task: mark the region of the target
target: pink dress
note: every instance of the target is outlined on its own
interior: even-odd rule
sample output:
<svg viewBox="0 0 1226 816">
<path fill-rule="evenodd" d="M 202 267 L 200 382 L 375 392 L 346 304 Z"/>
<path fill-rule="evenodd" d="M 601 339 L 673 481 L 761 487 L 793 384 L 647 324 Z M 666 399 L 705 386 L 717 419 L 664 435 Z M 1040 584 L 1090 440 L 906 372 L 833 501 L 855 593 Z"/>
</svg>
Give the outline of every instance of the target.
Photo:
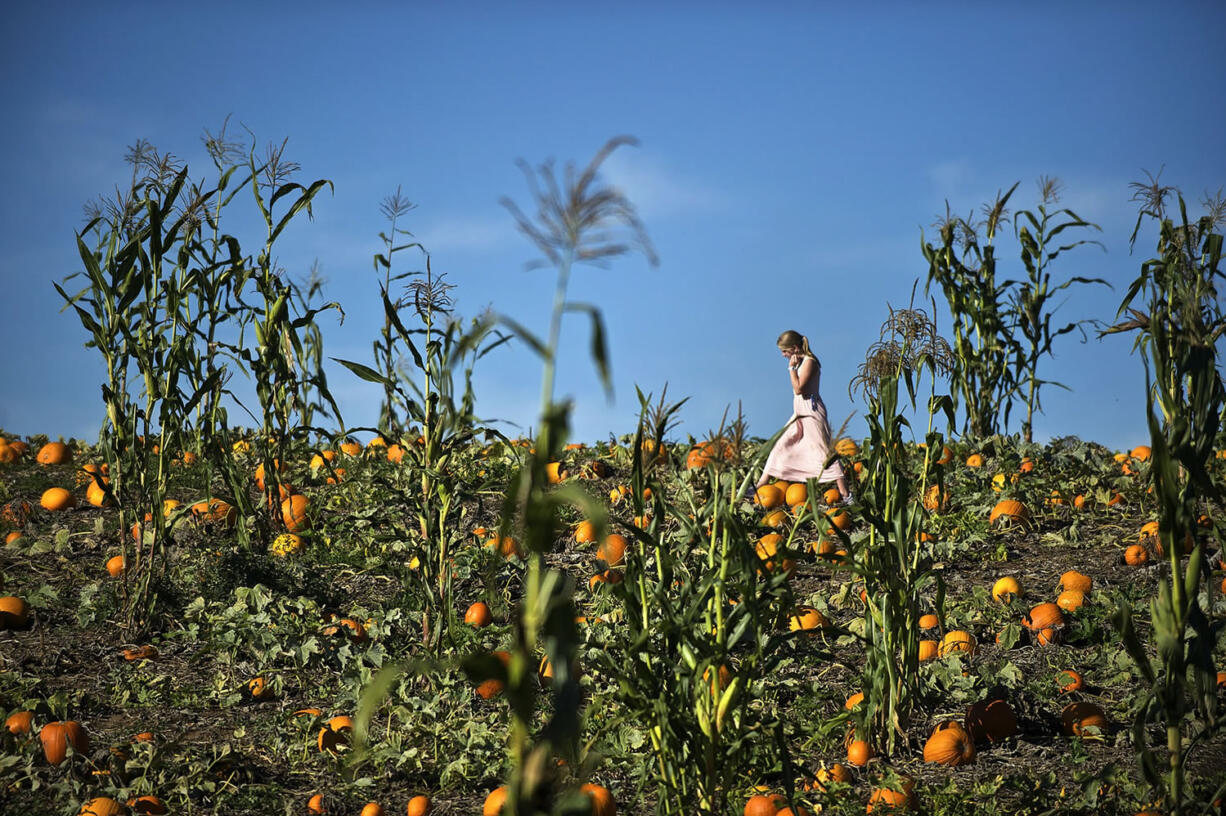
<svg viewBox="0 0 1226 816">
<path fill-rule="evenodd" d="M 843 477 L 844 472 L 837 458 L 826 466 L 831 450 L 831 435 L 825 406 L 819 394 L 820 364 L 815 361 L 817 368 L 804 393 L 794 395 L 793 413 L 788 425 L 770 452 L 763 471 L 765 475 L 794 482 L 802 482 L 809 478 L 816 478 L 818 482 L 834 482 Z"/>
</svg>

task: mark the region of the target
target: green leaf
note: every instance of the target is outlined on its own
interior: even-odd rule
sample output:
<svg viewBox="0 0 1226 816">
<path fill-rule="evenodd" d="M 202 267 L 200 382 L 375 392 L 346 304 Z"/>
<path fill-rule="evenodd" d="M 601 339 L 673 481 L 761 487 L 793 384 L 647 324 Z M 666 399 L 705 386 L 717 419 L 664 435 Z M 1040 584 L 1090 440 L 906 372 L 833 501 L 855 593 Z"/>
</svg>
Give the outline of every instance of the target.
<svg viewBox="0 0 1226 816">
<path fill-rule="evenodd" d="M 393 382 L 368 366 L 362 364 L 333 357 L 332 360 L 344 366 L 360 378 L 367 381 L 387 385 L 394 385 Z"/>
<path fill-rule="evenodd" d="M 610 366 L 606 342 L 606 335 L 602 315 L 599 309 L 594 305 L 582 303 L 568 303 L 565 307 L 565 311 L 587 312 L 591 318 L 592 328 L 591 355 L 605 390 L 606 396 L 610 403 L 614 400 Z"/>
</svg>

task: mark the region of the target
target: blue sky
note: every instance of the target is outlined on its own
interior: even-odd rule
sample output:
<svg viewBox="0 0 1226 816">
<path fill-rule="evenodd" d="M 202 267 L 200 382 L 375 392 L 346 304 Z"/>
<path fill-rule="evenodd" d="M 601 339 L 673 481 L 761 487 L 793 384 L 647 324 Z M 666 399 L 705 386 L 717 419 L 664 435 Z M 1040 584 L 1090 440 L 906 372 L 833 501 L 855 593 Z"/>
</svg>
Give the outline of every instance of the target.
<svg viewBox="0 0 1226 816">
<path fill-rule="evenodd" d="M 102 419 L 100 359 L 50 284 L 77 270 L 74 237 L 86 201 L 124 182 L 124 149 L 140 137 L 186 160 L 196 176 L 210 170 L 200 137 L 230 116 L 265 142 L 289 138 L 287 154 L 303 166 L 299 181 L 328 178 L 336 185 L 279 243 L 279 262 L 295 276 L 317 261 L 347 319 L 322 318 L 327 355 L 367 362 L 381 317 L 371 255 L 379 249 L 380 201 L 399 187 L 417 206 L 406 223 L 454 285 L 460 313 L 471 316 L 488 306 L 544 333 L 553 283 L 549 271 L 524 269 L 534 253 L 497 200 L 528 200 L 516 159 L 584 163 L 612 135 L 633 134 L 641 146 L 615 152 L 604 174 L 636 203 L 661 260 L 654 270 L 639 255 L 618 259 L 606 270 L 581 267 L 572 278 L 571 299 L 599 304 L 609 329 L 616 398 L 607 403 L 587 355 L 588 325 L 576 317 L 565 324 L 557 392 L 574 397 L 574 436 L 588 441 L 634 430 L 635 389 L 688 398 L 676 436 L 702 435 L 741 401 L 752 433 L 767 437 L 787 419 L 791 397 L 775 337 L 789 327 L 806 334 L 823 362 L 823 392 L 834 426 L 853 413 L 850 432 L 862 436 L 864 403 L 846 390 L 891 305 L 902 307 L 928 270 L 919 243 L 946 202 L 964 214 L 1020 180 L 1013 205 L 1034 208 L 1039 175 L 1057 175 L 1065 184 L 1064 204 L 1102 227 L 1104 250 L 1085 247 L 1058 260 L 1054 274 L 1104 277 L 1114 285 L 1076 290 L 1061 307 L 1059 318 L 1109 320 L 1154 242 L 1151 227 L 1128 253 L 1135 213 L 1128 184 L 1158 170 L 1193 203 L 1226 183 L 1226 113 L 1219 101 L 1226 60 L 1217 34 L 1226 29 L 1226 7 L 1219 2 L 1137 3 L 618 3 L 292 4 L 95 4 L 50 2 L 12 7 L 0 38 L 0 99 L 10 124 L 0 132 L 7 193 L 0 202 L 0 276 L 7 308 L 0 326 L 0 427 L 10 433 L 95 438 Z M 1121 449 L 1145 441 L 1143 366 L 1126 337 L 1097 338 L 1063 337 L 1039 373 L 1071 388 L 1046 390 L 1037 438 L 1073 434 Z M 498 351 L 476 370 L 481 415 L 531 426 L 539 409 L 540 365 L 522 345 Z M 349 426 L 372 424 L 379 391 L 336 366 L 328 374 Z M 1001 242 L 1001 276 L 1023 275 L 1011 237 Z"/>
</svg>

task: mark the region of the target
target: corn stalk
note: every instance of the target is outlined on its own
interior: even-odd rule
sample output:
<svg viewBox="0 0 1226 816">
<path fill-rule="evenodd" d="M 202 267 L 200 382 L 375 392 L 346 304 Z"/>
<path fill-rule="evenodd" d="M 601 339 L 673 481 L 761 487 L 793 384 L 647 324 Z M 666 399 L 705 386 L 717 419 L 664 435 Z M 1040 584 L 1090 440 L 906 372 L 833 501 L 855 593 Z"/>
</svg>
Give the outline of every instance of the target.
<svg viewBox="0 0 1226 816">
<path fill-rule="evenodd" d="M 1016 284 L 1009 296 L 1011 322 L 1026 340 L 1025 348 L 1019 343 L 1016 349 L 1015 376 L 1024 391 L 1026 415 L 1022 425 L 1022 435 L 1025 442 L 1033 442 L 1033 418 L 1036 411 L 1041 411 L 1040 392 L 1042 385 L 1053 385 L 1067 389 L 1063 383 L 1038 378 L 1038 362 L 1044 355 L 1051 355 L 1054 340 L 1081 327 L 1085 321 L 1073 321 L 1053 330 L 1051 322 L 1058 305 L 1050 303 L 1059 293 L 1075 284 L 1108 284 L 1104 279 L 1075 276 L 1054 284 L 1049 267 L 1058 256 L 1081 245 L 1102 243 L 1086 239 L 1078 240 L 1052 247 L 1053 242 L 1066 230 L 1084 228 L 1101 229 L 1066 208 L 1048 210 L 1060 199 L 1060 183 L 1056 178 L 1044 177 L 1039 180 L 1041 199 L 1036 212 L 1020 210 L 1013 220 L 1021 249 L 1021 259 L 1027 271 L 1027 279 Z"/>
<path fill-rule="evenodd" d="M 681 402 L 653 409 L 640 392 L 641 415 L 632 447 L 632 513 L 652 519 L 646 528 L 624 524 L 635 540 L 626 553 L 625 579 L 612 587 L 624 615 L 604 651 L 602 669 L 617 680 L 619 697 L 629 721 L 646 725 L 659 814 L 727 813 L 738 784 L 750 767 L 761 767 L 760 753 L 776 747 L 784 755 L 781 720 L 759 702 L 789 640 L 812 634 L 787 635 L 786 614 L 794 601 L 786 573 L 778 562 L 768 569 L 759 558 L 738 510 L 740 494 L 750 482 L 749 468 L 726 467 L 719 458 L 692 476 L 688 507 L 666 500 L 662 484 L 650 475 L 657 461 L 656 453 Z M 812 516 L 801 515 L 774 561 L 795 555 L 795 535 Z M 651 488 L 651 505 L 643 501 L 644 488 Z M 664 533 L 676 524 L 681 528 L 677 534 Z M 646 450 L 645 439 L 658 443 Z M 818 649 L 818 659 L 831 656 Z"/>
<path fill-rule="evenodd" d="M 920 333 L 919 343 L 904 342 L 896 357 L 895 371 L 875 379 L 869 400 L 870 455 L 861 481 L 860 512 L 869 525 L 869 536 L 856 551 L 852 571 L 865 581 L 866 600 L 863 634 L 866 646 L 861 723 L 867 731 L 859 736 L 893 754 L 904 740 L 919 686 L 919 620 L 922 594 L 935 582 L 940 597 L 944 587 L 931 566 L 931 550 L 921 539 L 928 513 L 925 504 L 939 510 L 943 498 L 942 467 L 935 462 L 943 448 L 944 436 L 933 428 L 933 417 L 943 409 L 951 426 L 954 421 L 952 399 L 934 394 L 939 360 L 928 353 L 940 349 L 929 342 L 937 336 L 932 324 L 929 331 Z M 913 410 L 915 406 L 915 375 L 926 368 L 933 374 L 933 392 L 929 399 L 926 444 L 921 461 L 908 460 L 907 421 L 900 409 L 899 382 L 903 382 Z"/>
<path fill-rule="evenodd" d="M 1018 380 L 1011 368 L 1017 346 L 1005 307 L 1006 294 L 1012 282 L 997 283 L 994 241 L 998 230 L 1008 219 L 1007 203 L 1017 184 L 985 208 L 985 220 L 981 226 L 970 216 L 964 219 L 952 216 L 947 205 L 946 217 L 938 224 L 941 241 L 939 248 L 924 242 L 922 250 L 929 267 L 925 293 L 929 292 L 934 281 L 941 287 L 953 320 L 953 397 L 966 411 L 965 431 L 977 439 L 991 436 L 1007 425 Z"/>
<path fill-rule="evenodd" d="M 452 312 L 451 286 L 442 274 L 434 275 L 428 255 L 426 273 L 391 274 L 394 253 L 409 247 L 392 245 L 384 234 L 389 254 L 376 256 L 376 266 L 386 271 L 380 286 L 386 324 L 381 339 L 375 342 L 375 361 L 380 370 L 347 360 L 336 360 L 363 379 L 383 385 L 386 396 L 380 414 L 395 424 L 379 427 L 385 437 L 402 443 L 404 469 L 417 481 L 411 490 L 422 554 L 420 570 L 409 571 L 409 581 L 420 584 L 425 605 L 423 612 L 423 641 L 441 658 L 455 621 L 450 562 L 464 533 L 458 522 L 462 508 L 458 498 L 468 492 L 459 479 L 457 466 L 479 432 L 497 433 L 480 428 L 476 415 L 471 373 L 476 362 L 510 338 L 493 330 L 492 319 L 486 316 L 474 319 L 468 328 Z M 422 378 L 420 383 L 400 377 L 399 348 L 407 348 Z M 392 300 L 386 287 L 390 281 L 409 277 L 407 297 Z M 401 318 L 401 311 L 410 305 L 421 326 L 409 329 Z M 420 435 L 410 429 L 411 440 L 400 433 L 398 407 Z M 455 370 L 463 367 L 463 390 L 457 393 Z M 393 231 L 397 208 L 392 209 Z"/>
<path fill-rule="evenodd" d="M 562 317 L 566 311 L 587 312 L 592 323 L 592 360 L 611 398 L 611 378 L 603 322 L 597 306 L 567 301 L 569 278 L 576 264 L 602 264 L 638 245 L 653 264 L 656 259 L 631 202 L 621 192 L 599 184 L 598 168 L 613 150 L 634 140 L 621 137 L 610 140 L 578 174 L 572 165 L 559 180 L 548 161 L 536 171 L 521 161 L 537 211 L 530 218 L 511 199 L 502 200 L 519 226 L 544 257 L 531 265 L 553 267 L 556 275 L 549 331 L 544 342 L 511 318 L 498 318 L 542 356 L 541 423 L 532 453 L 523 468 L 512 478 L 504 507 L 500 535 L 505 535 L 515 525 L 520 532 L 527 559 L 527 571 L 509 664 L 505 670 L 491 661 L 480 668 L 504 675 L 511 710 L 509 805 L 512 815 L 547 812 L 554 806 L 551 755 L 574 756 L 579 726 L 579 693 L 574 661 L 578 640 L 575 628 L 572 581 L 565 573 L 545 567 L 544 556 L 552 547 L 560 509 L 573 504 L 596 525 L 598 537 L 605 534 L 604 508 L 576 484 L 550 490 L 546 465 L 560 456 L 568 432 L 569 404 L 554 402 L 554 383 Z M 553 667 L 553 714 L 541 733 L 533 736 L 531 726 L 536 706 L 536 665 L 541 649 Z M 617 227 L 629 230 L 623 241 Z"/>
<path fill-rule="evenodd" d="M 134 175 L 129 189 L 94 209 L 94 216 L 76 238 L 84 272 L 68 276 L 65 282 L 83 273 L 88 285 L 71 297 L 56 283 L 56 290 L 75 311 L 92 339 L 86 344 L 100 350 L 107 375 L 101 390 L 107 414 L 98 441 L 109 471 L 109 479 L 93 474 L 95 484 L 118 509 L 121 531 L 138 522 L 135 545 L 121 532 L 121 549 L 131 564 L 123 585 L 126 625 L 137 628 L 149 625 L 156 612 L 156 588 L 165 550 L 167 530 L 162 508 L 167 490 L 171 452 L 182 450 L 185 440 L 181 433 L 187 417 L 213 384 L 207 381 L 189 393 L 184 382 L 191 365 L 192 319 L 184 308 L 199 279 L 192 256 L 201 221 L 199 214 L 214 192 L 187 187 L 187 174 L 169 154 L 159 154 L 142 141 L 128 152 Z M 95 235 L 95 247 L 91 249 L 82 236 Z"/>
<path fill-rule="evenodd" d="M 1221 539 L 1215 528 L 1210 534 L 1198 525 L 1199 501 L 1222 499 L 1207 470 L 1226 405 L 1226 389 L 1218 369 L 1216 345 L 1226 328 L 1226 318 L 1217 295 L 1223 237 L 1210 215 L 1191 225 L 1181 196 L 1179 223 L 1165 217 L 1162 192 L 1146 199 L 1160 223 L 1158 257 L 1146 261 L 1121 305 L 1118 316 L 1131 315 L 1105 332 L 1138 331 L 1134 347 L 1147 355 L 1147 417 L 1151 435 L 1153 488 L 1158 502 L 1159 537 L 1169 572 L 1150 607 L 1157 671 L 1143 647 L 1127 603 L 1118 608 L 1114 622 L 1148 687 L 1137 706 L 1133 727 L 1134 747 L 1144 778 L 1162 791 L 1167 812 L 1185 813 L 1193 802 L 1185 780 L 1189 755 L 1198 744 L 1213 737 L 1223 726 L 1217 701 L 1213 630 L 1199 600 L 1209 538 Z M 1166 733 L 1166 772 L 1160 768 L 1149 745 L 1148 723 L 1161 721 Z M 1212 583 L 1206 581 L 1206 605 L 1211 605 Z M 1147 311 L 1131 306 L 1140 297 Z"/>
</svg>

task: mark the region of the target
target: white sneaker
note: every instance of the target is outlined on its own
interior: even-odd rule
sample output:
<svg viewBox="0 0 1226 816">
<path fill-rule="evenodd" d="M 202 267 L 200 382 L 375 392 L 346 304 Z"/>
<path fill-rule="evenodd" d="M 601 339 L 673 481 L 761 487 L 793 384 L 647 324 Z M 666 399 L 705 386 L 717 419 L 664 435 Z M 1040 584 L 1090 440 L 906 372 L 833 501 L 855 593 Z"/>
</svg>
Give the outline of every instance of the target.
<svg viewBox="0 0 1226 816">
<path fill-rule="evenodd" d="M 849 491 L 848 495 L 839 502 L 839 506 L 844 507 L 854 504 L 856 500 L 855 494 L 850 492 Z"/>
</svg>

